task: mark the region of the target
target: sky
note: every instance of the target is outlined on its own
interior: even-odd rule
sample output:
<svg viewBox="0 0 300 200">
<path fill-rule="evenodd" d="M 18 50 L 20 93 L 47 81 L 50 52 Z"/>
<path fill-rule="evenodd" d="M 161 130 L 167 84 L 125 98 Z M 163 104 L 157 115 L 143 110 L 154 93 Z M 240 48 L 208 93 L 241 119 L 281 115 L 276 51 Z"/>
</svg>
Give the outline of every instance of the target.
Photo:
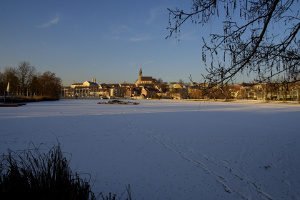
<svg viewBox="0 0 300 200">
<path fill-rule="evenodd" d="M 180 41 L 174 37 L 169 39 L 164 39 L 168 34 L 167 28 L 168 24 L 168 13 L 167 8 L 189 8 L 191 1 L 175 0 L 154 0 L 150 1 L 132 0 L 91 0 L 87 1 L 67 0 L 0 0 L 0 64 L 1 70 L 8 66 L 16 67 L 21 61 L 28 61 L 40 72 L 49 71 L 53 72 L 62 79 L 64 85 L 96 78 L 98 82 L 134 82 L 137 78 L 138 72 L 141 67 L 144 75 L 162 79 L 167 82 L 182 80 L 188 81 L 191 73 L 195 81 L 201 81 L 201 75 L 204 71 L 201 55 L 201 27 L 187 24 L 186 29 L 179 37 Z"/>
<path fill-rule="evenodd" d="M 52 71 L 61 78 L 64 86 L 76 82 L 81 82 L 96 78 L 97 82 L 106 83 L 135 82 L 137 78 L 139 69 L 143 68 L 143 76 L 150 76 L 168 82 L 181 80 L 188 82 L 191 73 L 194 82 L 203 82 L 202 74 L 205 74 L 205 64 L 202 60 L 202 37 L 207 40 L 210 33 L 222 32 L 222 22 L 213 18 L 204 26 L 187 22 L 182 28 L 179 36 L 165 39 L 169 33 L 167 29 L 169 17 L 167 7 L 172 9 L 179 8 L 185 10 L 190 10 L 192 0 L 85 0 L 0 0 L 0 72 L 7 67 L 17 67 L 20 62 L 27 61 L 36 68 L 38 72 Z M 237 78 L 239 82 L 248 81 L 247 77 L 241 76 Z M 273 33 L 279 35 L 278 26 L 274 26 Z M 295 5 L 300 5 L 299 1 Z"/>
</svg>

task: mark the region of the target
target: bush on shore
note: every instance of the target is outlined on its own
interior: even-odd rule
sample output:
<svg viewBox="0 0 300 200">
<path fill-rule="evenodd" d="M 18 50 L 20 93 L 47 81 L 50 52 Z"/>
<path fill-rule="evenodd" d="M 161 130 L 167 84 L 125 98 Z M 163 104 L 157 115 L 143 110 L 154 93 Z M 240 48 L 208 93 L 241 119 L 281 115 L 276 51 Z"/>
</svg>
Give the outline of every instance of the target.
<svg viewBox="0 0 300 200">
<path fill-rule="evenodd" d="M 94 200 L 98 199 L 103 200 L 110 200 L 123 199 L 123 195 L 117 198 L 117 194 L 111 193 L 105 194 L 101 192 L 96 197 L 94 193 L 91 189 L 90 180 L 82 179 L 78 173 L 74 173 L 69 166 L 69 162 L 61 150 L 60 145 L 56 145 L 50 149 L 48 153 L 41 153 L 40 148 L 35 148 L 17 152 L 9 151 L 8 154 L 3 154 L 0 158 L 0 200 L 7 200 L 20 199 L 41 200 Z M 125 200 L 132 200 L 131 190 L 130 185 L 127 185 L 125 193 Z"/>
<path fill-rule="evenodd" d="M 23 151 L 18 153 L 16 152 L 10 152 L 6 155 L 2 155 L 0 162 L 0 193 L 1 199 L 64 199 L 81 200 L 96 199 L 94 193 L 91 191 L 91 187 L 89 181 L 81 178 L 78 173 L 74 173 L 69 166 L 69 161 L 64 156 L 59 145 L 54 147 L 47 153 L 42 153 L 37 149 Z"/>
<path fill-rule="evenodd" d="M 18 96 L 14 97 L 6 97 L 5 100 L 6 103 L 25 103 L 32 102 L 49 101 L 54 101 L 59 100 L 59 98 L 47 96 L 34 96 L 30 97 L 22 96 Z M 0 97 L 0 102 L 3 102 L 4 104 L 4 97 Z"/>
</svg>

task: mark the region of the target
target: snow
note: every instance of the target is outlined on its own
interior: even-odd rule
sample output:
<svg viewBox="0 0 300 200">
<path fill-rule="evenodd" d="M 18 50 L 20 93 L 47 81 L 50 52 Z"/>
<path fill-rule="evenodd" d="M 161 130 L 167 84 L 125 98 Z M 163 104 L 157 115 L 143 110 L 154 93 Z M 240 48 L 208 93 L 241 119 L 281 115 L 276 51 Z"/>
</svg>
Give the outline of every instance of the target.
<svg viewBox="0 0 300 200">
<path fill-rule="evenodd" d="M 112 192 L 117 193 L 119 197 L 124 194 L 126 185 L 131 184 L 133 199 L 173 199 L 229 199 L 300 199 L 300 133 L 299 129 L 300 105 L 253 103 L 235 103 L 151 100 L 140 101 L 140 105 L 98 105 L 96 100 L 62 100 L 55 102 L 30 103 L 25 106 L 13 108 L 0 108 L 0 152 L 7 152 L 7 149 L 18 150 L 29 148 L 33 145 L 41 145 L 41 149 L 48 149 L 59 142 L 69 158 L 73 169 L 80 172 L 83 177 L 91 178 L 94 192 Z"/>
</svg>

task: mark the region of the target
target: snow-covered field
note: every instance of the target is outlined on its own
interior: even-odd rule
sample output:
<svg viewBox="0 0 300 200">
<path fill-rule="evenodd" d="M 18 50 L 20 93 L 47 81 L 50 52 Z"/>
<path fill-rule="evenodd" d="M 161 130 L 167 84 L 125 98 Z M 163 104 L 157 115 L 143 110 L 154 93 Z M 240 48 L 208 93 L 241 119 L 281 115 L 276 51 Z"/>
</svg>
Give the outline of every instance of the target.
<svg viewBox="0 0 300 200">
<path fill-rule="evenodd" d="M 63 150 L 71 160 L 71 165 L 74 170 L 82 172 L 82 176 L 87 177 L 86 173 L 91 175 L 94 192 L 116 192 L 119 196 L 124 193 L 126 185 L 131 184 L 133 198 L 138 200 L 147 199 L 177 200 L 220 199 L 280 199 L 300 199 L 300 105 L 228 103 L 169 101 L 141 101 L 141 105 L 97 105 L 95 100 L 62 100 L 57 102 L 50 102 L 30 103 L 25 106 L 16 108 L 0 108 L 0 152 L 7 152 L 7 149 L 16 150 L 30 148 L 31 143 L 38 145 L 42 144 L 41 148 L 46 149 L 60 141 Z"/>
</svg>

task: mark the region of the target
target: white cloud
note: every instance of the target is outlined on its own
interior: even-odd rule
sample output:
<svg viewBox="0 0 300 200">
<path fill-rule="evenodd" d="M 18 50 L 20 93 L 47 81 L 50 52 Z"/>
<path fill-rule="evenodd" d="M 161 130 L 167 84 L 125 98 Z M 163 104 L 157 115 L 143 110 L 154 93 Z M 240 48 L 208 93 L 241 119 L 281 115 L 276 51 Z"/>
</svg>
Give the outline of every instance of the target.
<svg viewBox="0 0 300 200">
<path fill-rule="evenodd" d="M 60 18 L 57 14 L 54 18 L 49 21 L 42 24 L 37 27 L 42 28 L 46 28 L 50 27 L 59 23 L 60 19 Z"/>
<path fill-rule="evenodd" d="M 129 41 L 134 42 L 138 42 L 147 41 L 151 39 L 150 37 L 146 36 L 143 36 L 139 37 L 133 37 L 129 39 Z"/>
<path fill-rule="evenodd" d="M 109 39 L 116 40 L 120 40 L 122 38 L 119 36 L 113 36 Z"/>
<path fill-rule="evenodd" d="M 155 62 L 152 60 L 147 60 L 149 61 L 145 61 L 142 65 L 143 66 L 153 64 Z"/>
<path fill-rule="evenodd" d="M 148 19 L 146 20 L 146 24 L 149 24 L 147 25 L 154 23 L 160 16 L 161 15 L 162 15 L 165 8 L 161 6 L 159 7 L 157 7 L 150 10 Z"/>
<path fill-rule="evenodd" d="M 197 35 L 196 31 L 188 31 L 184 33 L 179 36 L 179 38 L 180 40 L 191 41 L 202 39 Z"/>
<path fill-rule="evenodd" d="M 129 33 L 130 35 L 131 29 L 129 26 L 125 25 L 113 25 L 110 27 L 110 31 L 104 36 L 104 38 L 109 39 L 116 40 L 120 40 L 124 39 L 124 37 L 128 35 Z"/>
<path fill-rule="evenodd" d="M 116 26 L 113 26 L 111 29 L 113 30 L 111 31 L 113 35 L 118 35 L 130 32 L 131 28 L 126 25 L 120 25 Z"/>
<path fill-rule="evenodd" d="M 148 36 L 143 34 L 136 34 L 134 30 L 130 27 L 126 25 L 122 24 L 124 25 L 115 25 L 110 27 L 110 34 L 105 37 L 114 40 L 120 40 L 134 42 L 139 42 L 151 40 L 151 37 Z"/>
</svg>

